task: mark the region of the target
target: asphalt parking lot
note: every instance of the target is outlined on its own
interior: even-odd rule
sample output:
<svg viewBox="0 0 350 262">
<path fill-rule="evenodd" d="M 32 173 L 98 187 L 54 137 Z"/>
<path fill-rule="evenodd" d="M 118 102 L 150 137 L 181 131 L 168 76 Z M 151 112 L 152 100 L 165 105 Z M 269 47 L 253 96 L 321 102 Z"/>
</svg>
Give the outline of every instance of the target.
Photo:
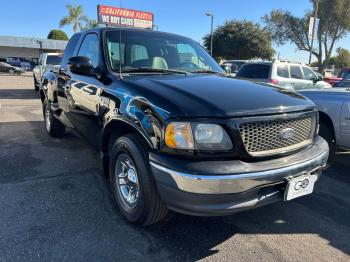
<svg viewBox="0 0 350 262">
<path fill-rule="evenodd" d="M 0 75 L 0 261 L 7 261 L 170 261 L 193 261 L 197 260 L 226 261 L 350 261 L 350 153 L 340 152 L 317 184 L 314 194 L 286 203 L 280 203 L 226 217 L 202 218 L 178 215 L 169 222 L 143 229 L 132 226 L 125 222 L 114 205 L 108 182 L 102 174 L 98 155 L 81 139 L 69 132 L 64 139 L 53 139 L 46 134 L 41 113 L 41 103 L 36 92 L 32 89 L 33 81 L 30 74 L 25 76 L 14 76 Z"/>
</svg>

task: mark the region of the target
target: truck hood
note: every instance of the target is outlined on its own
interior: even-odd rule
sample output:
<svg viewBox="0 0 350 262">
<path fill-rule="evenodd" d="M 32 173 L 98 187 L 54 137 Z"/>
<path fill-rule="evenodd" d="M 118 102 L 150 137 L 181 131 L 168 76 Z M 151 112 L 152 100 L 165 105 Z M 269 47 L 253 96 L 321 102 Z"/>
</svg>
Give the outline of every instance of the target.
<svg viewBox="0 0 350 262">
<path fill-rule="evenodd" d="M 167 103 L 171 103 L 180 109 L 185 115 L 193 117 L 228 117 L 254 115 L 283 113 L 314 109 L 315 105 L 308 99 L 299 94 L 268 84 L 259 84 L 248 81 L 235 79 L 217 75 L 200 75 L 195 75 L 182 76 L 177 75 L 165 76 L 164 75 L 148 77 L 131 77 L 131 79 L 125 81 L 133 85 L 137 85 L 139 89 L 142 89 L 148 93 L 152 93 L 156 96 L 161 97 L 165 100 L 164 107 Z"/>
</svg>

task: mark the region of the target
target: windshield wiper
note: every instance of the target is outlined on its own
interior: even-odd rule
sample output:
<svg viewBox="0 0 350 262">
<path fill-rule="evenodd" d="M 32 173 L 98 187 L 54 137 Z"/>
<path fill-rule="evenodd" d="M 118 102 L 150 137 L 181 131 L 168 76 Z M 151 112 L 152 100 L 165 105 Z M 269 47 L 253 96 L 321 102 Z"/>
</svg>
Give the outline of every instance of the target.
<svg viewBox="0 0 350 262">
<path fill-rule="evenodd" d="M 205 73 L 214 74 L 223 75 L 227 75 L 226 73 L 214 71 L 212 70 L 197 70 L 193 71 L 189 71 L 192 73 Z"/>
<path fill-rule="evenodd" d="M 165 69 L 154 68 L 146 67 L 140 67 L 138 68 L 126 68 L 121 71 L 123 73 L 164 73 L 183 74 L 187 75 L 188 73 L 189 72 L 179 70 Z"/>
</svg>

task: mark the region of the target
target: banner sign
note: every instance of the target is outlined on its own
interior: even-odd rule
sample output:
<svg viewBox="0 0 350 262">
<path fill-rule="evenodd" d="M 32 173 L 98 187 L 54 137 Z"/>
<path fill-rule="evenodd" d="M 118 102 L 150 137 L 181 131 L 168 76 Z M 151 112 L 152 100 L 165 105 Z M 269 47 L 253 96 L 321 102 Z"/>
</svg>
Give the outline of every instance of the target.
<svg viewBox="0 0 350 262">
<path fill-rule="evenodd" d="M 110 26 L 122 26 L 140 28 L 153 28 L 153 13 L 134 10 L 121 8 L 102 5 L 98 5 L 97 8 L 98 22 L 101 24 L 106 24 Z"/>
<path fill-rule="evenodd" d="M 320 19 L 318 19 L 317 17 L 316 22 L 314 17 L 310 17 L 309 26 L 308 34 L 308 38 L 311 39 L 312 37 L 312 32 L 314 28 L 314 39 L 317 39 L 317 36 L 319 24 Z"/>
</svg>

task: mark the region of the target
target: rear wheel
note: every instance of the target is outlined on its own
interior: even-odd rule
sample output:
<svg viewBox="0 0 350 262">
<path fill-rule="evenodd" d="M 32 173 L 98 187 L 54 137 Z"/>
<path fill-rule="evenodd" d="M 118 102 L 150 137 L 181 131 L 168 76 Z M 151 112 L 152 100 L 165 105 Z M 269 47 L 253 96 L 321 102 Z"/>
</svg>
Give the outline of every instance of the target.
<svg viewBox="0 0 350 262">
<path fill-rule="evenodd" d="M 112 189 L 119 208 L 128 221 L 137 224 L 145 226 L 153 224 L 161 220 L 166 217 L 168 211 L 166 206 L 162 201 L 157 191 L 156 185 L 150 169 L 148 157 L 147 147 L 139 137 L 135 135 L 126 135 L 112 142 L 110 155 L 110 166 L 109 166 Z"/>
<path fill-rule="evenodd" d="M 54 115 L 50 107 L 50 104 L 48 100 L 46 99 L 45 98 L 43 105 L 43 112 L 44 118 L 45 128 L 48 134 L 53 137 L 63 137 L 65 133 L 65 127 Z"/>
</svg>

